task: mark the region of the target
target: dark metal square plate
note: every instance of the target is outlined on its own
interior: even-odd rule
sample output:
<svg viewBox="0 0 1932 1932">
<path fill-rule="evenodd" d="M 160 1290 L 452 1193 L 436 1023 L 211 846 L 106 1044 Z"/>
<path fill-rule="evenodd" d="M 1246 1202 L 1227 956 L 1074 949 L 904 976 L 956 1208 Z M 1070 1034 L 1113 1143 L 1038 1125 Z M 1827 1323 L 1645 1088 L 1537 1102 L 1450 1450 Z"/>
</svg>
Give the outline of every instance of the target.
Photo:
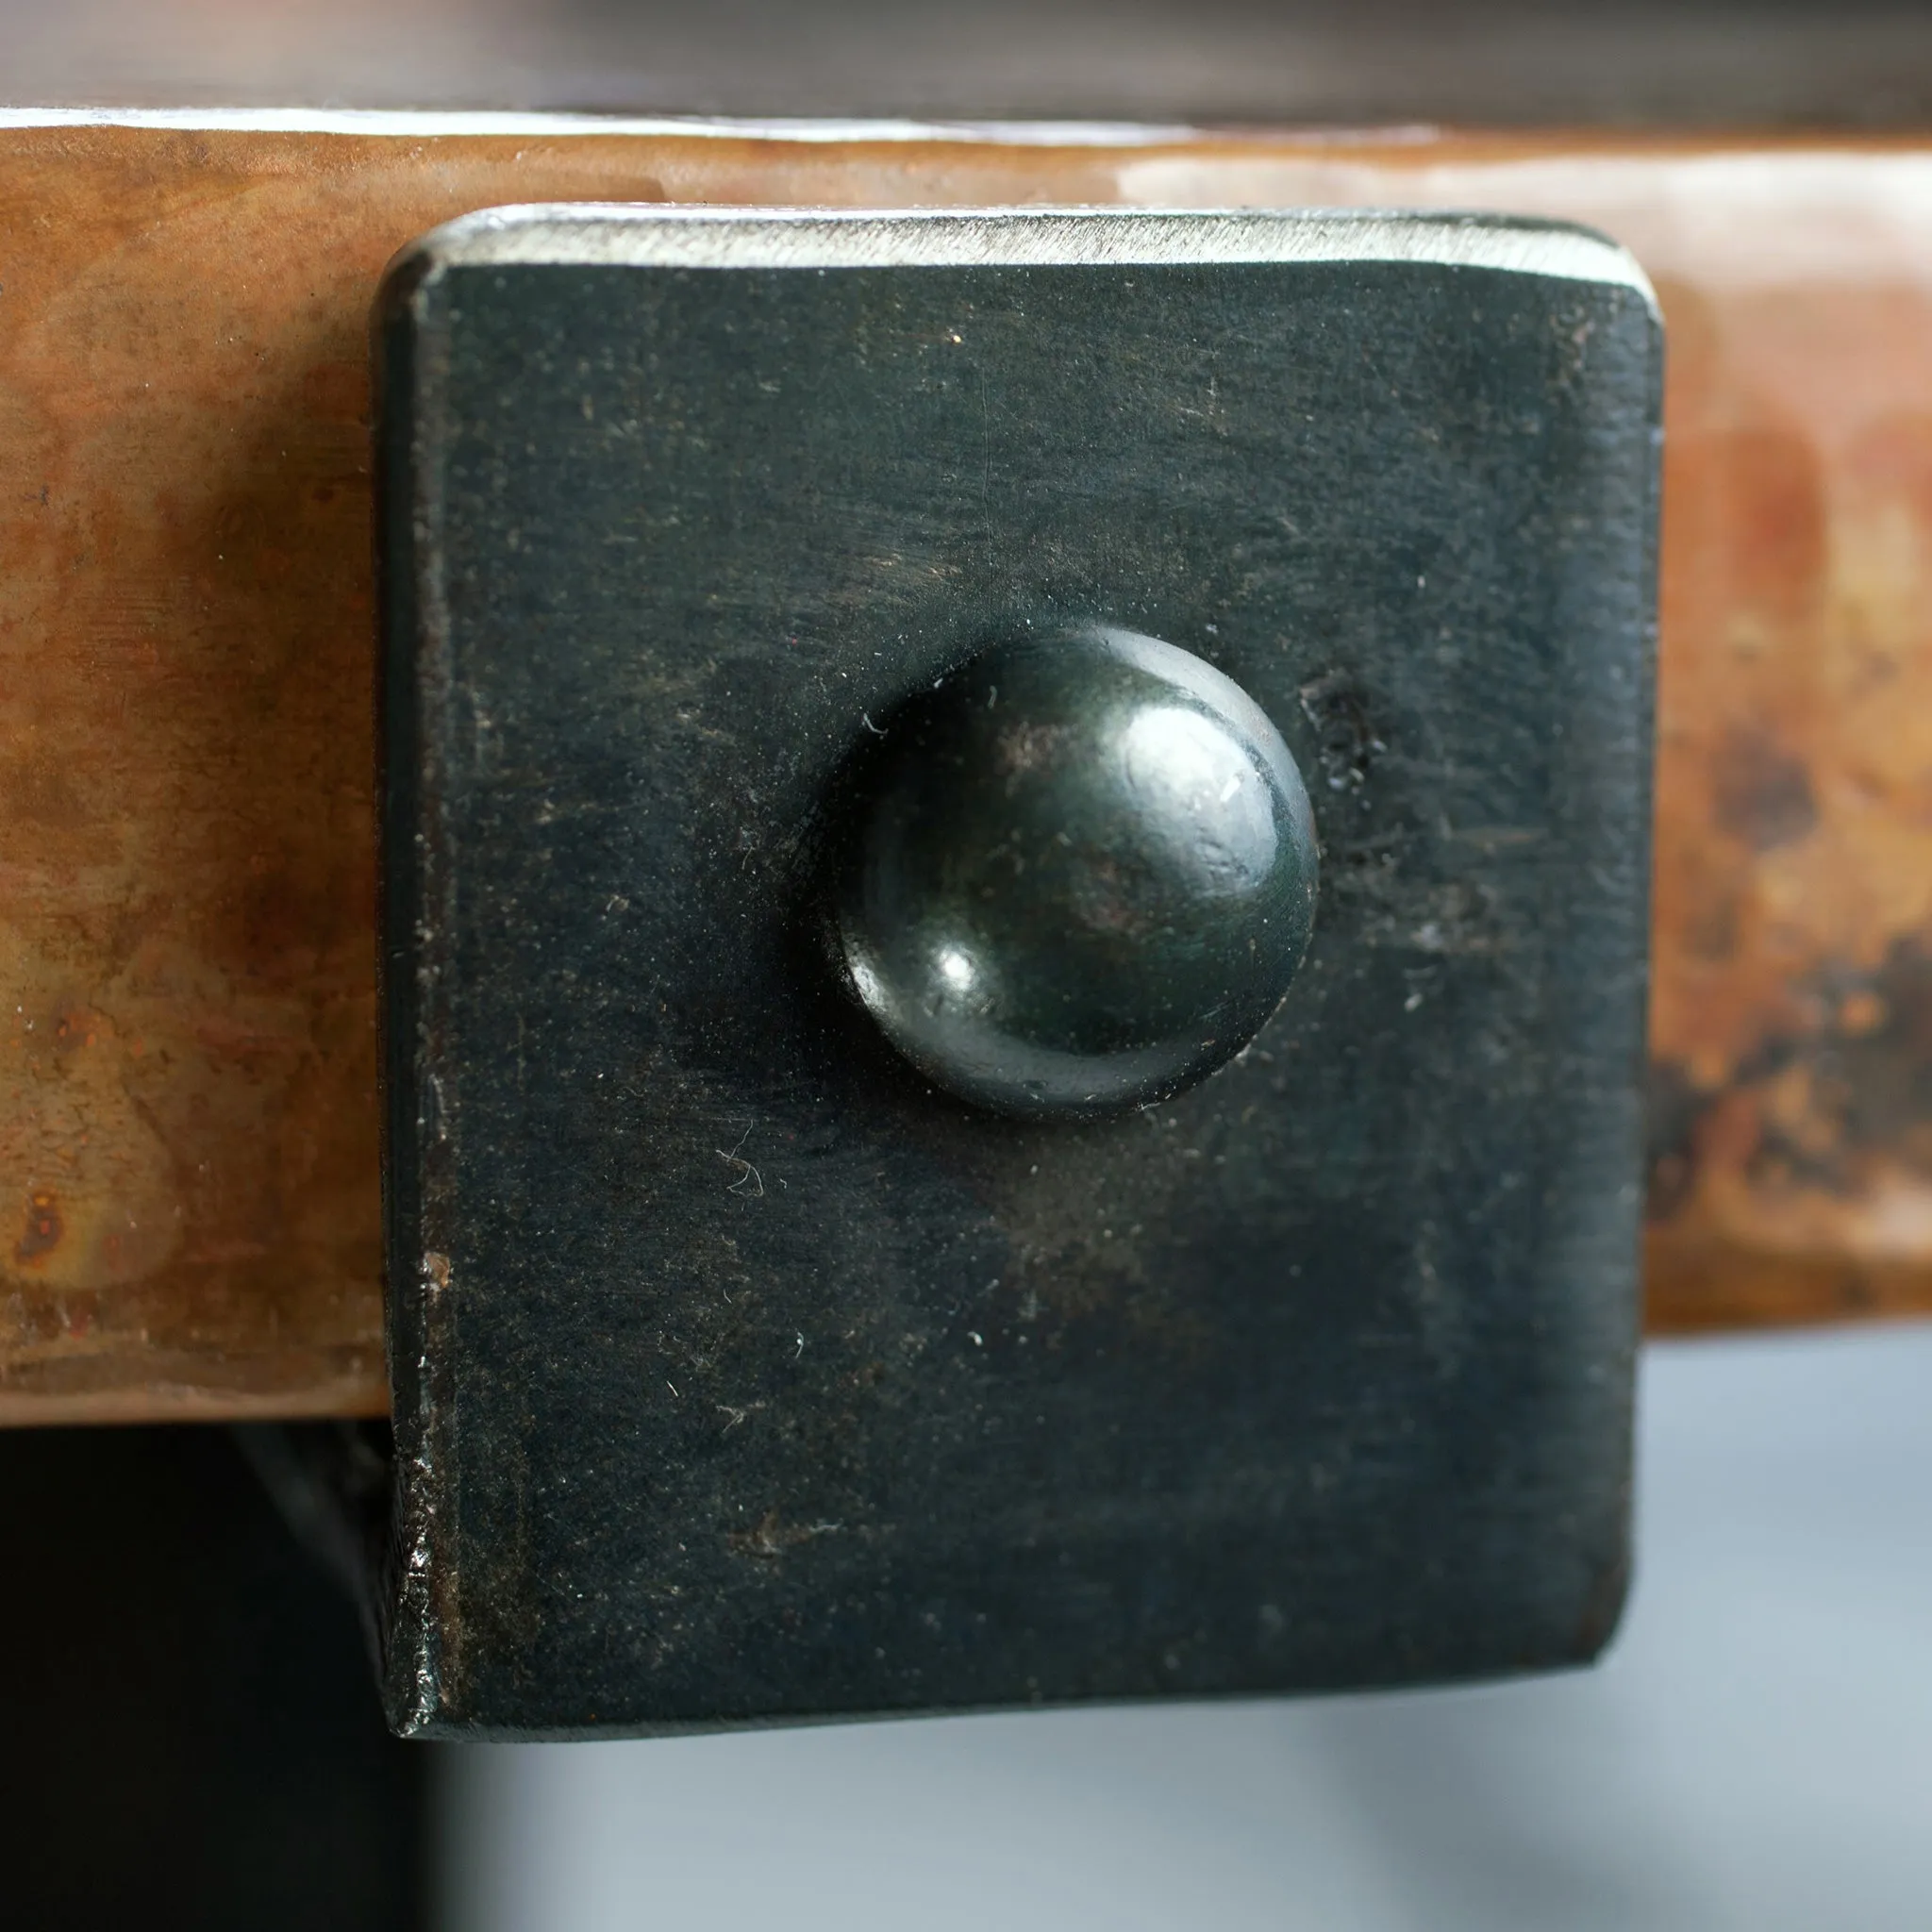
<svg viewBox="0 0 1932 1932">
<path fill-rule="evenodd" d="M 1442 217 L 1052 213 L 873 217 L 537 208 L 473 218 L 426 239 L 390 275 L 380 314 L 390 1302 L 400 1490 L 386 1661 L 393 1721 L 408 1731 L 566 1732 L 1114 1697 L 1312 1690 L 1516 1671 L 1585 1659 L 1606 1640 L 1624 1591 L 1636 1274 L 1660 330 L 1642 277 L 1610 243 L 1568 227 Z M 872 724 L 1002 625 L 1067 618 L 1108 621 L 1199 653 L 1258 700 L 1307 774 L 1324 861 L 1316 937 L 1289 997 L 1241 1057 L 1175 1100 L 1106 1123 L 1014 1123 L 934 1094 L 850 1001 L 817 943 L 823 804 Z"/>
</svg>

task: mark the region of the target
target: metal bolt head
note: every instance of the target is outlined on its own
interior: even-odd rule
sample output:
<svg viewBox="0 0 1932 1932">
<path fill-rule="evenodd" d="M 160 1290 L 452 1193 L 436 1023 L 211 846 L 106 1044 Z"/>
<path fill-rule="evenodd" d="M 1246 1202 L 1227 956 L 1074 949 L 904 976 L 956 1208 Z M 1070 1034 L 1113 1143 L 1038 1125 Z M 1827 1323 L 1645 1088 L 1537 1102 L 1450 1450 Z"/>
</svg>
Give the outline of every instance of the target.
<svg viewBox="0 0 1932 1932">
<path fill-rule="evenodd" d="M 1308 797 L 1294 760 L 1268 716 L 1233 681 L 1194 655 L 1156 639 L 1094 625 L 1015 638 L 986 649 L 894 715 L 876 758 L 835 898 L 838 939 L 856 993 L 894 1045 L 934 1083 L 973 1103 L 1009 1115 L 1076 1119 L 1114 1113 L 1167 1096 L 1214 1071 L 1251 1040 L 1283 997 L 1308 944 L 1317 896 L 1318 855 Z"/>
</svg>

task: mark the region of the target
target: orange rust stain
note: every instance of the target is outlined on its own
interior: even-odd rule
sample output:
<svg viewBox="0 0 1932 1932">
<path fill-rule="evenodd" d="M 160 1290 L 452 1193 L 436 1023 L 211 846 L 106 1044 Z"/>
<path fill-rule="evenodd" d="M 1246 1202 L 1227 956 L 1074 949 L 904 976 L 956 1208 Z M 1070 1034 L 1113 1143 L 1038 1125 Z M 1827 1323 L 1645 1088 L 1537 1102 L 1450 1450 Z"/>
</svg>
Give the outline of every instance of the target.
<svg viewBox="0 0 1932 1932">
<path fill-rule="evenodd" d="M 51 1190 L 36 1189 L 28 1196 L 25 1227 L 15 1246 L 13 1258 L 22 1266 L 31 1266 L 58 1247 L 64 1232 L 58 1198 Z"/>
<path fill-rule="evenodd" d="M 386 258 L 416 233 L 469 208 L 537 198 L 895 207 L 1041 202 L 1485 207 L 1586 219 L 1628 242 L 1657 283 L 1671 330 L 1660 679 L 1653 1040 L 1659 1100 L 1651 1260 L 1654 1318 L 1675 1327 L 1932 1306 L 1932 145 L 1533 137 L 1199 139 L 1127 148 L 597 136 L 507 139 L 18 128 L 0 131 L 0 223 L 8 322 L 0 342 L 0 809 L 13 836 L 0 863 L 0 1194 L 25 1204 L 58 1175 L 59 1239 L 35 1252 L 29 1223 L 0 1252 L 0 1418 L 372 1410 L 383 1402 L 375 1097 L 368 304 Z"/>
</svg>

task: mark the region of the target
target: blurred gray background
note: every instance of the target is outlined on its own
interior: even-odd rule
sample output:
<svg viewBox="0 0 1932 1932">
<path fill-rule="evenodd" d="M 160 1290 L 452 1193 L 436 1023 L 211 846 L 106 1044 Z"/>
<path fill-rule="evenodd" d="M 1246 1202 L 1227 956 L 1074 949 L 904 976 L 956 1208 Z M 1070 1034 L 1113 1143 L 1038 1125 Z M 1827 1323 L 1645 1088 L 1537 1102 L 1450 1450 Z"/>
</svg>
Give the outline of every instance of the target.
<svg viewBox="0 0 1932 1932">
<path fill-rule="evenodd" d="M 443 1932 L 1924 1932 L 1932 1924 L 1932 1327 L 1652 1346 L 1643 1367 L 1639 1579 L 1621 1640 L 1598 1671 L 1551 1681 L 1316 1703 L 1085 1710 L 604 1745 L 472 1747 L 444 1754 L 441 1840 Z"/>
<path fill-rule="evenodd" d="M 1924 125 L 1932 116 L 1932 8 L 1913 0 L 0 0 L 0 100 L 12 103 L 315 104 L 365 108 L 485 107 L 695 114 L 1144 119 L 1206 123 L 1391 123 Z"/>
</svg>

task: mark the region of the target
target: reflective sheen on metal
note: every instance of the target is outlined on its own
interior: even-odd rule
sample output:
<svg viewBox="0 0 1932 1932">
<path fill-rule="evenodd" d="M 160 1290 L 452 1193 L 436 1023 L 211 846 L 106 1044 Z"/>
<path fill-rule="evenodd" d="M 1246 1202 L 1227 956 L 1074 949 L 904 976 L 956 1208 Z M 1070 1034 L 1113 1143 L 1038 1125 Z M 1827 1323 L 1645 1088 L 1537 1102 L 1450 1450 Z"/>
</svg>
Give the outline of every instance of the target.
<svg viewBox="0 0 1932 1932">
<path fill-rule="evenodd" d="M 1285 994 L 1311 934 L 1319 867 L 1312 814 L 1299 770 L 1273 723 L 1238 685 L 1194 654 L 1132 632 L 1086 625 L 992 645 L 903 708 L 887 726 L 869 801 L 840 886 L 839 934 L 854 988 L 891 1041 L 938 1085 L 997 1112 L 1067 1118 L 1094 1117 L 1168 1096 L 1214 1070 L 1249 1041 Z"/>
</svg>

